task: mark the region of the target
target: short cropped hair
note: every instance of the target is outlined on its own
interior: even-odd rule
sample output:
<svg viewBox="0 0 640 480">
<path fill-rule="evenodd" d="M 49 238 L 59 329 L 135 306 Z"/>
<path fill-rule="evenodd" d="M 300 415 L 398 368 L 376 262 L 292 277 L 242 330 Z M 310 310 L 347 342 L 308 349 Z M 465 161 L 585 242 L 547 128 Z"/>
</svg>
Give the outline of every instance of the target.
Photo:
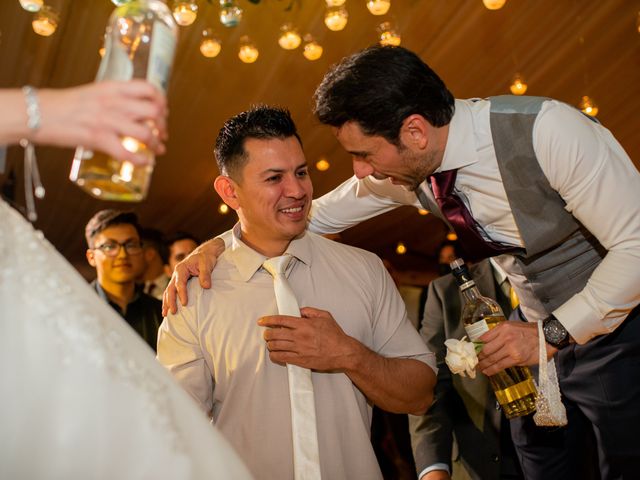
<svg viewBox="0 0 640 480">
<path fill-rule="evenodd" d="M 325 76 L 314 95 L 315 104 L 314 112 L 322 123 L 336 127 L 340 127 L 350 121 L 356 122 L 367 135 L 380 135 L 395 145 L 399 145 L 399 134 L 404 119 L 413 114 L 421 114 L 433 127 L 439 127 L 449 124 L 455 109 L 454 97 L 436 73 L 414 53 L 402 47 L 376 45 L 345 58 L 331 69 Z"/>
<path fill-rule="evenodd" d="M 200 240 L 196 237 L 188 232 L 182 231 L 178 231 L 165 237 L 165 244 L 168 250 L 173 244 L 179 241 L 184 240 L 192 240 L 196 245 L 200 245 Z"/>
<path fill-rule="evenodd" d="M 140 235 L 144 248 L 150 248 L 156 250 L 164 265 L 168 262 L 169 252 L 166 246 L 164 234 L 159 230 L 152 228 L 141 228 Z"/>
<path fill-rule="evenodd" d="M 283 139 L 294 136 L 302 144 L 295 125 L 288 110 L 283 108 L 261 105 L 243 112 L 227 120 L 220 130 L 216 140 L 215 149 L 215 157 L 221 174 L 229 176 L 235 180 L 240 181 L 242 169 L 247 161 L 247 154 L 244 148 L 245 141 L 250 138 L 257 139 Z"/>
<path fill-rule="evenodd" d="M 138 234 L 140 235 L 141 228 L 140 228 L 136 214 L 129 211 L 123 211 L 112 209 L 106 209 L 98 212 L 89 220 L 85 228 L 85 238 L 89 248 L 94 248 L 94 239 L 99 233 L 112 226 L 126 224 L 133 226 Z"/>
</svg>

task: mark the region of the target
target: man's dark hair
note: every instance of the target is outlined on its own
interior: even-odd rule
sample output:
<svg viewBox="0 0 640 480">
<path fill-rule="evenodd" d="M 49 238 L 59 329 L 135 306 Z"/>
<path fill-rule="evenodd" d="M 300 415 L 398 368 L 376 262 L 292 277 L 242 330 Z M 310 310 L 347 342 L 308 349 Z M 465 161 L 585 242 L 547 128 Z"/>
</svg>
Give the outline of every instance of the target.
<svg viewBox="0 0 640 480">
<path fill-rule="evenodd" d="M 258 105 L 227 120 L 220 130 L 216 140 L 215 149 L 215 156 L 221 174 L 229 176 L 238 182 L 241 177 L 240 173 L 247 160 L 247 156 L 244 146 L 246 140 L 250 138 L 259 139 L 283 139 L 293 136 L 302 144 L 295 125 L 287 109 L 262 105 Z"/>
<path fill-rule="evenodd" d="M 413 114 L 420 114 L 435 127 L 447 125 L 451 120 L 454 110 L 454 97 L 436 73 L 414 53 L 402 47 L 376 45 L 345 58 L 327 73 L 314 94 L 315 104 L 314 112 L 322 123 L 338 127 L 349 121 L 356 121 L 367 135 L 379 135 L 395 145 L 399 145 L 399 133 L 404 119 Z"/>
<path fill-rule="evenodd" d="M 125 224 L 132 225 L 136 230 L 139 236 L 141 233 L 141 229 L 138 223 L 137 217 L 135 213 L 122 211 L 111 209 L 106 209 L 98 212 L 89 220 L 85 228 L 85 238 L 89 248 L 94 248 L 93 240 L 99 233 L 112 226 Z"/>
<path fill-rule="evenodd" d="M 163 263 L 165 265 L 168 261 L 169 252 L 165 241 L 164 234 L 159 230 L 152 228 L 144 228 L 140 231 L 140 235 L 144 248 L 151 248 L 157 251 Z"/>
</svg>

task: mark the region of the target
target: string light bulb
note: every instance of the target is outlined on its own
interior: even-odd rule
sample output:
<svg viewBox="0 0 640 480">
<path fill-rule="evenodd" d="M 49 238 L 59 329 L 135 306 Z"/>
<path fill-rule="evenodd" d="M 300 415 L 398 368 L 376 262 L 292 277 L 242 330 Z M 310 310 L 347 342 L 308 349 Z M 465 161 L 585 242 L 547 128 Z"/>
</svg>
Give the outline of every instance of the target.
<svg viewBox="0 0 640 480">
<path fill-rule="evenodd" d="M 402 255 L 406 254 L 407 250 L 407 249 L 406 245 L 402 242 L 398 242 L 395 250 L 398 255 Z"/>
<path fill-rule="evenodd" d="M 294 50 L 301 44 L 302 40 L 298 31 L 294 28 L 292 24 L 286 22 L 280 29 L 280 35 L 278 41 L 280 47 L 286 50 Z"/>
<path fill-rule="evenodd" d="M 330 164 L 326 159 L 322 158 L 321 159 L 317 161 L 315 165 L 317 170 L 320 171 L 325 171 L 329 169 L 330 168 Z"/>
<path fill-rule="evenodd" d="M 259 55 L 259 52 L 257 48 L 250 40 L 248 36 L 244 36 L 240 38 L 240 46 L 238 55 L 241 61 L 245 63 L 254 63 L 257 59 Z"/>
<path fill-rule="evenodd" d="M 309 34 L 304 36 L 304 41 L 303 54 L 306 59 L 310 61 L 314 61 L 318 59 L 322 56 L 323 52 L 323 47 Z"/>
<path fill-rule="evenodd" d="M 220 0 L 220 4 L 221 8 L 219 17 L 220 21 L 224 26 L 229 27 L 234 27 L 238 25 L 242 19 L 243 11 L 233 0 Z"/>
<path fill-rule="evenodd" d="M 176 0 L 173 4 L 173 16 L 177 24 L 181 26 L 189 26 L 195 21 L 197 16 L 198 6 L 195 0 L 189 1 L 180 1 Z"/>
<path fill-rule="evenodd" d="M 486 8 L 490 10 L 497 10 L 501 8 L 505 5 L 506 1 L 507 0 L 483 0 L 483 3 Z"/>
<path fill-rule="evenodd" d="M 639 10 L 636 22 L 636 25 L 638 33 L 640 33 L 640 12 Z"/>
<path fill-rule="evenodd" d="M 346 9 L 342 6 L 338 7 L 334 7 L 328 8 L 325 14 L 324 22 L 328 29 L 332 31 L 340 31 L 344 29 L 348 21 L 348 13 Z"/>
<path fill-rule="evenodd" d="M 598 106 L 596 104 L 593 99 L 588 96 L 582 96 L 581 100 L 578 107 L 581 111 L 587 115 L 594 117 L 598 114 L 599 110 Z"/>
<path fill-rule="evenodd" d="M 384 46 L 388 45 L 395 46 L 399 46 L 401 43 L 401 36 L 391 24 L 390 22 L 384 22 L 379 25 L 377 29 L 379 36 L 379 43 Z"/>
<path fill-rule="evenodd" d="M 43 0 L 20 0 L 20 3 L 23 9 L 29 12 L 33 13 L 38 11 L 42 8 L 43 4 Z"/>
<path fill-rule="evenodd" d="M 339 7 L 345 4 L 346 2 L 346 0 L 325 0 L 326 2 L 327 7 Z"/>
<path fill-rule="evenodd" d="M 429 211 L 425 209 L 418 209 L 418 213 L 423 216 L 425 216 L 429 214 Z"/>
<path fill-rule="evenodd" d="M 49 6 L 43 5 L 36 14 L 32 22 L 32 28 L 36 34 L 47 37 L 53 34 L 56 30 L 58 25 L 59 19 L 59 14 Z"/>
<path fill-rule="evenodd" d="M 391 4 L 391 0 L 369 0 L 367 3 L 367 7 L 371 14 L 378 16 L 381 15 L 385 15 L 389 11 Z"/>
<path fill-rule="evenodd" d="M 229 212 L 229 208 L 227 204 L 225 203 L 220 203 L 220 204 L 218 207 L 218 212 L 223 215 L 225 215 Z"/>
<path fill-rule="evenodd" d="M 213 29 L 208 28 L 202 31 L 202 38 L 201 42 L 200 47 L 201 54 L 205 57 L 210 58 L 214 58 L 220 53 L 221 49 L 221 42 L 214 34 Z"/>
<path fill-rule="evenodd" d="M 446 238 L 447 240 L 452 241 L 457 241 L 458 237 L 456 233 L 453 231 L 451 231 L 447 233 Z"/>
<path fill-rule="evenodd" d="M 512 82 L 510 86 L 510 90 L 513 95 L 522 95 L 527 91 L 528 86 L 525 82 L 520 74 L 516 74 L 514 77 Z"/>
</svg>

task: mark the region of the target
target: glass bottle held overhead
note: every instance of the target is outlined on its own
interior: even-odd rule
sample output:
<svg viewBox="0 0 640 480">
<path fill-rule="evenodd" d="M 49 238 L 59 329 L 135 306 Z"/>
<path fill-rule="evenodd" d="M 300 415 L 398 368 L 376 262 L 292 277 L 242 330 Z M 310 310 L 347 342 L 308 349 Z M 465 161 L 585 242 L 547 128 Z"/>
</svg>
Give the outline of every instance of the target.
<svg viewBox="0 0 640 480">
<path fill-rule="evenodd" d="M 129 80 L 133 78 L 145 79 L 166 93 L 177 40 L 177 27 L 168 7 L 161 0 L 133 0 L 116 8 L 110 18 L 105 35 L 105 46 L 106 50 L 95 81 L 110 80 Z M 105 200 L 132 201 L 140 201 L 146 198 L 153 170 L 154 155 L 145 145 L 134 138 L 125 136 L 121 139 L 123 147 L 129 151 L 143 153 L 149 160 L 148 164 L 138 165 L 112 157 L 101 152 L 95 152 L 80 146 L 76 150 L 69 179 L 92 196 Z"/>
<path fill-rule="evenodd" d="M 464 300 L 462 312 L 462 319 L 467 335 L 472 342 L 479 343 L 479 339 L 483 334 L 496 326 L 501 322 L 506 320 L 501 308 L 497 302 L 487 297 L 482 296 L 462 259 L 455 259 L 450 265 L 459 287 Z M 531 373 L 528 367 L 517 366 L 508 368 L 489 377 L 489 381 L 497 399 L 507 418 L 529 415 L 535 411 L 535 403 L 537 392 Z"/>
</svg>

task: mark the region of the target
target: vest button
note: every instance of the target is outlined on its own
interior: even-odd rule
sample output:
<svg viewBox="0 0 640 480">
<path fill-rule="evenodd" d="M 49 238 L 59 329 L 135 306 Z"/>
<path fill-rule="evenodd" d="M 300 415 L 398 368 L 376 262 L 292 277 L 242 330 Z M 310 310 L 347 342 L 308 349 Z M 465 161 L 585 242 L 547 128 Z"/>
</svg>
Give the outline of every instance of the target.
<svg viewBox="0 0 640 480">
<path fill-rule="evenodd" d="M 495 463 L 499 462 L 499 455 L 497 454 L 493 454 L 491 458 L 491 460 Z"/>
</svg>

